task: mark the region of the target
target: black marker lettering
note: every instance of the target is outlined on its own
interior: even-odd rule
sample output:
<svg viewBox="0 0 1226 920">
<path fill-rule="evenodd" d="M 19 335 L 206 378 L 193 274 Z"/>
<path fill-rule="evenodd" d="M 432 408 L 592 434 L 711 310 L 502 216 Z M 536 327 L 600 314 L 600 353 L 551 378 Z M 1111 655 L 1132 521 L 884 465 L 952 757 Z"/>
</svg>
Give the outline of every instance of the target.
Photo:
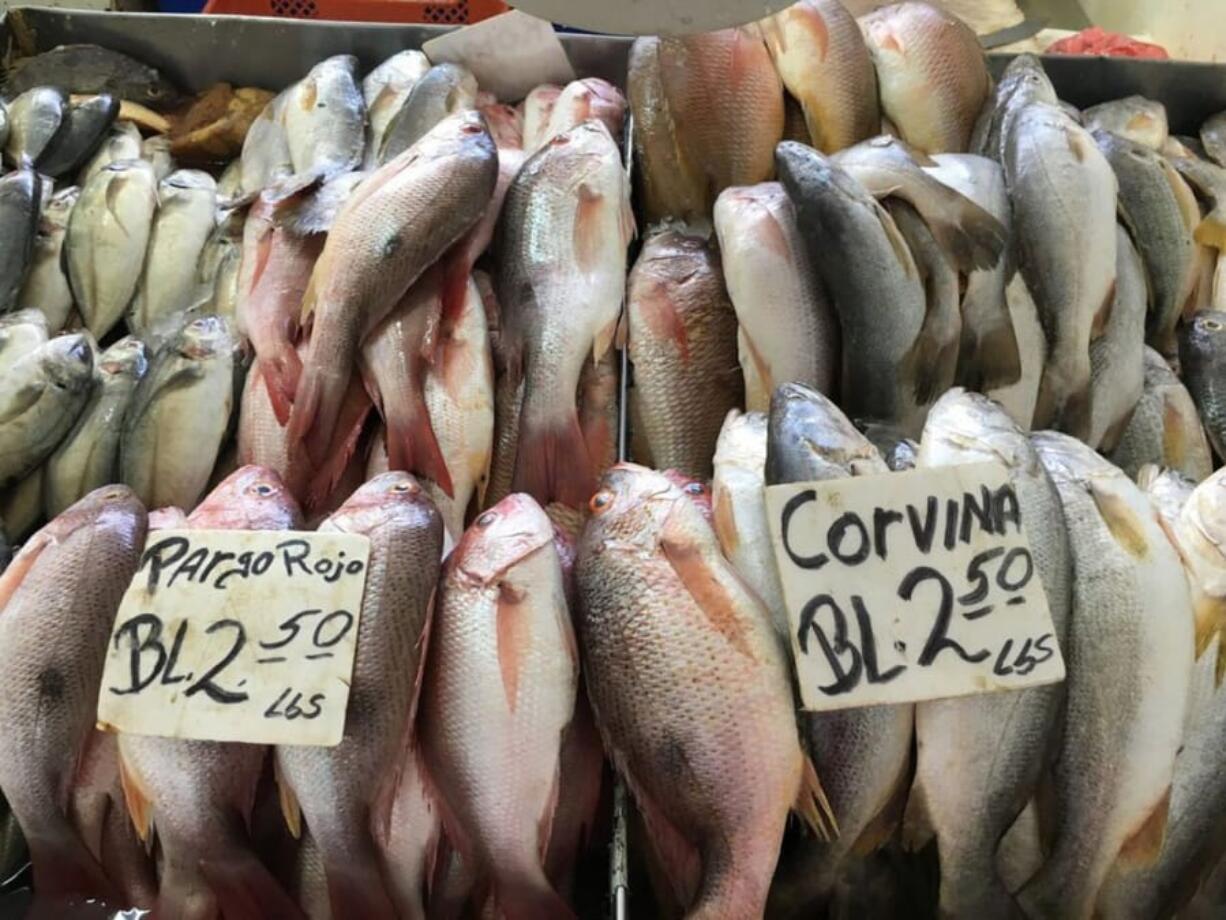
<svg viewBox="0 0 1226 920">
<path fill-rule="evenodd" d="M 883 561 L 887 556 L 887 534 L 888 528 L 891 524 L 903 522 L 903 514 L 893 509 L 875 508 L 874 513 L 874 542 L 876 546 L 876 553 Z"/>
<path fill-rule="evenodd" d="M 264 574 L 271 566 L 274 558 L 272 553 L 266 551 L 257 556 L 251 568 L 253 574 L 258 576 Z"/>
<path fill-rule="evenodd" d="M 179 675 L 174 673 L 175 668 L 188 627 L 188 623 L 185 619 L 180 624 L 176 632 L 172 647 L 163 672 L 161 683 L 165 685 L 172 685 L 189 679 L 191 675 Z"/>
<path fill-rule="evenodd" d="M 906 670 L 906 665 L 897 665 L 883 674 L 879 670 L 877 657 L 876 640 L 870 616 L 860 596 L 854 594 L 851 599 L 861 636 L 862 657 L 869 684 L 883 684 L 892 681 Z"/>
<path fill-rule="evenodd" d="M 803 653 L 808 653 L 808 633 L 812 630 L 835 677 L 834 683 L 818 689 L 828 695 L 837 695 L 849 692 L 859 683 L 862 670 L 861 653 L 848 641 L 847 620 L 842 610 L 830 595 L 821 595 L 810 600 L 802 610 L 798 641 Z M 825 632 L 815 621 L 817 613 L 824 607 L 829 607 L 833 616 L 835 637 L 832 645 Z M 844 653 L 851 657 L 850 665 L 845 671 L 841 657 Z"/>
<path fill-rule="evenodd" d="M 1016 534 L 1022 532 L 1021 512 L 1016 492 L 1012 484 L 1006 484 L 996 493 L 995 504 L 995 512 L 997 520 L 998 533 L 1005 534 L 1005 523 L 1011 521 L 1014 525 Z"/>
<path fill-rule="evenodd" d="M 330 614 L 319 622 L 314 632 L 313 643 L 318 648 L 331 648 L 340 642 L 353 626 L 354 618 L 350 612 L 343 610 L 338 610 Z M 327 633 L 331 627 L 331 636 Z"/>
<path fill-rule="evenodd" d="M 819 569 L 828 563 L 829 558 L 826 554 L 822 553 L 807 557 L 798 555 L 793 549 L 790 538 L 791 534 L 790 526 L 794 513 L 806 504 L 816 501 L 816 492 L 810 489 L 799 493 L 791 498 L 786 504 L 781 515 L 781 522 L 782 540 L 785 551 L 793 563 L 799 567 L 806 569 Z"/>
<path fill-rule="evenodd" d="M 959 604 L 976 604 L 987 598 L 990 588 L 989 579 L 983 568 L 986 563 L 1004 554 L 1004 547 L 994 547 L 977 554 L 970 562 L 967 569 L 967 581 L 974 584 L 971 590 L 958 597 Z"/>
<path fill-rule="evenodd" d="M 299 567 L 304 575 L 310 575 L 310 571 L 305 562 L 309 554 L 309 545 L 305 540 L 297 539 L 283 542 L 277 545 L 277 549 L 282 551 L 282 556 L 287 576 L 293 576 L 295 564 Z"/>
<path fill-rule="evenodd" d="M 322 613 L 321 609 L 308 609 L 295 614 L 278 625 L 278 629 L 287 634 L 285 637 L 275 642 L 259 641 L 259 646 L 266 650 L 276 650 L 284 647 L 296 638 L 300 630 L 299 621 L 307 617 Z"/>
<path fill-rule="evenodd" d="M 211 560 L 200 577 L 201 583 L 206 583 L 214 570 L 218 565 L 224 561 L 235 558 L 235 554 L 223 551 L 215 551 Z M 221 581 L 220 579 L 215 587 L 221 588 Z"/>
<path fill-rule="evenodd" d="M 190 544 L 188 538 L 175 536 L 161 539 L 146 550 L 143 556 L 141 565 L 142 569 L 148 566 L 149 571 L 146 591 L 152 593 L 158 588 L 162 572 L 178 561 L 186 552 Z"/>
<path fill-rule="evenodd" d="M 119 649 L 124 635 L 130 636 L 131 642 L 129 660 L 130 686 L 126 689 L 109 688 L 114 695 L 127 695 L 137 693 L 149 686 L 159 675 L 166 662 L 167 654 L 160 641 L 163 625 L 160 619 L 155 614 L 147 613 L 130 618 L 116 632 L 114 639 L 115 648 Z M 154 654 L 154 661 L 146 676 L 142 666 L 146 650 Z M 144 639 L 139 638 L 142 627 L 147 629 Z"/>
<path fill-rule="evenodd" d="M 189 688 L 184 693 L 185 697 L 190 697 L 202 690 L 211 699 L 218 703 L 231 704 L 245 702 L 250 696 L 246 693 L 226 690 L 215 683 L 213 679 L 236 658 L 246 643 L 245 630 L 239 620 L 225 619 L 215 622 L 205 630 L 206 634 L 211 634 L 221 629 L 227 628 L 234 629 L 236 634 L 233 645 L 225 657 L 211 668 Z"/>
<path fill-rule="evenodd" d="M 183 564 L 178 567 L 167 582 L 167 588 L 171 587 L 180 576 L 187 575 L 188 581 L 192 581 L 203 563 L 209 558 L 209 551 L 203 547 L 199 547 L 191 552 Z"/>
<path fill-rule="evenodd" d="M 958 502 L 954 499 L 947 499 L 947 512 L 944 541 L 944 545 L 947 550 L 951 550 L 955 547 L 957 539 L 958 521 Z"/>
<path fill-rule="evenodd" d="M 848 566 L 855 566 L 867 559 L 870 552 L 869 535 L 864 524 L 855 512 L 846 512 L 837 519 L 828 532 L 828 548 L 839 561 Z M 854 527 L 858 534 L 859 544 L 855 551 L 846 555 L 843 550 L 844 539 L 849 529 Z"/>
<path fill-rule="evenodd" d="M 948 629 L 952 618 L 953 606 L 953 590 L 948 580 L 936 569 L 926 566 L 914 568 L 904 579 L 897 592 L 902 599 L 910 601 L 917 587 L 925 581 L 934 580 L 940 589 L 940 604 L 935 622 L 917 664 L 929 667 L 941 651 L 950 649 L 966 662 L 976 663 L 990 656 L 990 652 L 986 650 L 970 654 L 958 643 L 948 637 Z"/>
<path fill-rule="evenodd" d="M 1019 590 L 1029 583 L 1034 573 L 1034 567 L 1032 558 L 1028 550 L 1024 547 L 1014 547 L 1007 554 L 997 574 L 997 583 L 1004 591 L 1015 591 Z M 1014 562 L 1020 562 L 1022 566 L 1021 574 L 1010 578 L 1008 574 L 1016 568 Z"/>
<path fill-rule="evenodd" d="M 927 499 L 925 517 L 921 524 L 917 509 L 912 505 L 907 505 L 907 514 L 915 543 L 922 553 L 926 554 L 930 552 L 935 535 L 938 517 L 938 501 L 935 496 L 931 496 Z"/>
<path fill-rule="evenodd" d="M 960 538 L 963 543 L 970 542 L 973 527 L 976 521 L 981 529 L 990 534 L 994 532 L 991 494 L 986 486 L 981 486 L 981 498 L 979 502 L 970 492 L 964 492 L 963 499 L 963 508 Z"/>
</svg>

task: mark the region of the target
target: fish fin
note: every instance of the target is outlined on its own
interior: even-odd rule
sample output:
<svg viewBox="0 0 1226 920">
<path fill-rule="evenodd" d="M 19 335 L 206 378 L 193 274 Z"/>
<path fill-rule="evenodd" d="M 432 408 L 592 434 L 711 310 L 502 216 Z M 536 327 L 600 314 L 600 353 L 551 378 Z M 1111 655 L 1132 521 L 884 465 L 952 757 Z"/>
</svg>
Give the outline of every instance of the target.
<svg viewBox="0 0 1226 920">
<path fill-rule="evenodd" d="M 303 912 L 269 871 L 249 852 L 245 852 L 238 858 L 224 861 L 207 859 L 199 860 L 200 870 L 217 900 L 220 915 L 228 920 L 263 920 L 272 916 L 284 920 L 306 920 Z M 173 916 L 155 909 L 154 916 Z"/>
<path fill-rule="evenodd" d="M 392 903 L 389 891 L 378 867 L 378 854 L 373 848 L 367 853 L 344 853 L 345 860 L 342 864 L 325 864 L 326 885 L 332 917 L 354 920 L 397 920 L 398 914 Z"/>
<path fill-rule="evenodd" d="M 793 809 L 801 818 L 808 827 L 820 840 L 829 841 L 837 838 L 839 834 L 836 817 L 813 764 L 808 755 L 802 753 L 803 764 L 801 781 L 797 799 Z"/>
<path fill-rule="evenodd" d="M 961 347 L 956 379 L 958 384 L 978 392 L 986 392 L 1009 386 L 1020 380 L 1022 373 L 1021 355 L 1015 329 L 1005 306 L 1004 322 L 996 324 L 982 337 L 970 337 L 970 347 Z M 964 324 L 964 333 L 970 328 Z M 967 338 L 965 334 L 963 340 L 965 345 Z"/>
<path fill-rule="evenodd" d="M 145 791 L 137 774 L 128 766 L 121 751 L 118 758 L 119 777 L 125 803 L 134 828 L 139 838 L 148 848 L 152 845 L 154 827 L 152 803 Z"/>
<path fill-rule="evenodd" d="M 441 351 L 441 344 L 450 330 L 454 328 L 462 316 L 467 300 L 470 269 L 466 253 L 462 246 L 444 259 L 441 272 L 440 295 L 439 343 L 437 347 Z"/>
<path fill-rule="evenodd" d="M 341 481 L 349 464 L 356 452 L 372 403 L 360 383 L 351 381 L 332 440 L 323 463 L 316 471 L 308 488 L 307 507 L 312 510 L 318 510 L 324 506 Z"/>
<path fill-rule="evenodd" d="M 531 639 L 530 620 L 520 608 L 525 596 L 506 582 L 501 582 L 498 587 L 496 611 L 497 654 L 505 698 L 509 709 L 513 714 L 516 709 L 518 686 L 524 659 L 524 653 Z"/>
<path fill-rule="evenodd" d="M 118 893 L 101 866 L 71 826 L 65 820 L 63 832 L 54 839 L 30 837 L 27 841 L 33 872 L 33 883 L 39 898 L 54 902 L 75 900 L 82 897 L 97 898 L 112 904 L 119 904 Z"/>
<path fill-rule="evenodd" d="M 713 489 L 712 523 L 724 555 L 730 559 L 739 547 L 741 542 L 736 521 L 736 511 L 730 497 L 726 498 L 722 497 L 722 491 L 718 487 Z"/>
<path fill-rule="evenodd" d="M 688 364 L 690 360 L 689 338 L 684 320 L 677 304 L 671 296 L 667 286 L 663 284 L 649 283 L 650 291 L 637 299 L 636 306 L 646 328 L 646 332 L 654 339 L 668 341 L 675 345 L 682 364 Z M 632 336 L 630 341 L 631 359 L 634 355 L 633 329 L 631 329 Z"/>
<path fill-rule="evenodd" d="M 698 850 L 669 820 L 661 808 L 638 786 L 630 775 L 620 768 L 618 772 L 626 779 L 643 820 L 652 851 L 672 889 L 672 893 L 678 905 L 683 907 L 692 903 L 698 891 L 702 875 L 702 861 Z M 613 751 L 614 761 L 619 763 L 621 758 Z"/>
<path fill-rule="evenodd" d="M 602 248 L 606 244 L 601 223 L 601 210 L 604 205 L 605 194 L 582 182 L 577 189 L 578 200 L 573 223 L 574 256 L 577 269 L 585 274 L 598 270 L 602 257 Z"/>
<path fill-rule="evenodd" d="M 405 403 L 395 406 L 383 405 L 386 428 L 386 442 L 391 469 L 404 471 L 430 479 L 450 497 L 454 498 L 454 488 L 447 464 L 431 423 L 422 388 L 419 383 L 410 388 L 410 395 Z"/>
<path fill-rule="evenodd" d="M 1107 294 L 1094 317 L 1091 332 L 1091 339 L 1096 339 L 1103 335 L 1110 320 L 1115 305 L 1116 282 L 1112 281 Z"/>
<path fill-rule="evenodd" d="M 665 520 L 660 537 L 660 547 L 665 557 L 686 590 L 712 627 L 726 639 L 731 647 L 752 661 L 756 658 L 737 609 L 738 599 L 713 568 L 710 560 L 704 557 L 702 549 L 689 534 L 683 532 L 676 522 L 674 510 Z"/>
<path fill-rule="evenodd" d="M 619 317 L 598 331 L 593 341 L 593 362 L 598 364 L 616 341 L 620 331 L 620 313 Z"/>
<path fill-rule="evenodd" d="M 573 920 L 577 916 L 567 903 L 551 886 L 540 867 L 532 874 L 506 872 L 494 881 L 494 898 L 503 918 L 507 920 Z"/>
<path fill-rule="evenodd" d="M 902 846 L 906 851 L 914 853 L 923 849 L 936 836 L 923 784 L 917 780 L 912 786 L 906 802 L 902 825 Z"/>
<path fill-rule="evenodd" d="M 538 820 L 537 835 L 538 849 L 537 854 L 543 868 L 548 854 L 559 801 L 561 782 L 561 757 L 559 756 L 549 794 Z M 560 737 L 560 745 L 565 741 L 565 728 Z"/>
<path fill-rule="evenodd" d="M 1122 865 L 1137 868 L 1141 868 L 1154 865 L 1160 856 L 1165 837 L 1170 805 L 1171 791 L 1169 785 L 1155 807 L 1121 848 L 1118 858 Z"/>
<path fill-rule="evenodd" d="M 287 427 L 287 440 L 292 449 L 303 444 L 312 463 L 318 465 L 323 463 L 332 440 L 340 408 L 329 408 L 336 405 L 332 395 L 335 390 L 342 389 L 345 384 L 336 368 L 324 367 L 313 361 L 308 353 L 308 360 L 304 362 Z M 350 369 L 347 365 L 342 372 L 349 373 Z"/>
<path fill-rule="evenodd" d="M 55 537 L 44 529 L 35 534 L 21 549 L 11 561 L 0 577 L 0 614 L 34 566 L 44 550 L 58 542 Z"/>
<path fill-rule="evenodd" d="M 934 219 L 931 213 L 923 214 L 932 232 L 958 270 L 964 272 L 991 269 L 1000 262 L 1008 241 L 1008 232 L 1002 223 L 993 215 L 970 199 L 950 189 L 949 201 L 951 209 L 948 219 Z"/>
<path fill-rule="evenodd" d="M 520 440 L 517 451 L 512 490 L 527 493 L 544 506 L 555 500 L 576 508 L 582 508 L 590 497 L 595 485 L 591 461 L 577 413 L 572 407 L 564 420 L 548 427 L 530 425 L 521 420 Z"/>
<path fill-rule="evenodd" d="M 284 349 L 270 360 L 259 360 L 260 369 L 273 411 L 279 425 L 285 427 L 289 422 L 295 396 L 303 365 L 296 349 L 288 345 Z"/>
<path fill-rule="evenodd" d="M 320 283 L 322 259 L 317 259 L 309 277 L 307 285 L 304 291 L 299 316 L 299 322 L 300 326 L 306 326 L 316 309 L 319 292 L 318 288 Z"/>
<path fill-rule="evenodd" d="M 1105 524 L 1116 542 L 1130 555 L 1139 561 L 1149 557 L 1149 545 L 1145 532 L 1144 522 L 1117 492 L 1091 478 L 1087 483 L 1087 488 Z"/>
<path fill-rule="evenodd" d="M 302 833 L 302 816 L 301 807 L 296 794 L 289 781 L 283 774 L 280 767 L 279 761 L 274 761 L 274 770 L 280 807 L 287 828 L 295 840 L 301 839 Z"/>
<path fill-rule="evenodd" d="M 290 175 L 276 181 L 270 186 L 263 190 L 261 197 L 270 204 L 279 206 L 316 188 L 327 178 L 326 173 L 316 169 L 300 174 Z"/>
<path fill-rule="evenodd" d="M 1194 604 L 1195 626 L 1195 655 L 1198 660 L 1215 640 L 1223 636 L 1223 628 L 1226 624 L 1226 601 L 1207 595 L 1199 596 Z M 1219 655 L 1218 663 L 1221 670 L 1221 659 Z"/>
<path fill-rule="evenodd" d="M 911 776 L 909 757 L 901 770 L 892 794 L 880 810 L 871 820 L 851 846 L 851 852 L 866 857 L 877 851 L 891 839 L 902 822 L 913 792 L 910 782 Z"/>
<path fill-rule="evenodd" d="M 1215 679 L 1215 688 L 1220 687 L 1226 674 L 1226 634 L 1219 633 L 1219 637 L 1214 671 Z"/>
<path fill-rule="evenodd" d="M 1201 245 L 1207 246 L 1221 250 L 1226 250 L 1226 213 L 1221 209 L 1215 207 L 1198 224 L 1194 232 L 1194 240 Z"/>
</svg>

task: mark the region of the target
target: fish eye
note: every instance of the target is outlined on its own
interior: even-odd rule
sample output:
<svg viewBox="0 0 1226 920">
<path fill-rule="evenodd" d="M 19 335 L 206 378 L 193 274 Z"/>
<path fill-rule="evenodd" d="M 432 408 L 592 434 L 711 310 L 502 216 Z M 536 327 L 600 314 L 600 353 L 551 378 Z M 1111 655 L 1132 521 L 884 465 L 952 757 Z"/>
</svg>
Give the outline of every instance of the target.
<svg viewBox="0 0 1226 920">
<path fill-rule="evenodd" d="M 489 511 L 478 517 L 475 523 L 479 527 L 486 528 L 493 524 L 498 519 L 498 515 L 494 511 Z"/>
<path fill-rule="evenodd" d="M 1206 319 L 1204 322 L 1205 327 L 1211 331 L 1222 331 L 1223 326 L 1219 321 L 1211 319 Z"/>
<path fill-rule="evenodd" d="M 261 483 L 253 487 L 252 491 L 261 496 L 268 496 L 274 493 L 274 487 L 266 483 Z"/>
<path fill-rule="evenodd" d="M 124 494 L 122 491 L 116 489 L 114 490 L 110 490 L 103 495 L 104 500 L 113 501 L 123 498 Z"/>
<path fill-rule="evenodd" d="M 599 514 L 606 510 L 612 504 L 614 496 L 609 490 L 603 490 L 596 493 L 591 499 L 589 503 L 589 508 L 594 514 Z"/>
<path fill-rule="evenodd" d="M 390 490 L 392 493 L 403 494 L 415 494 L 418 490 L 416 486 L 412 483 L 407 481 L 401 481 L 394 484 Z"/>
<path fill-rule="evenodd" d="M 684 491 L 691 495 L 702 495 L 706 493 L 706 488 L 701 482 L 690 482 L 684 487 Z"/>
</svg>

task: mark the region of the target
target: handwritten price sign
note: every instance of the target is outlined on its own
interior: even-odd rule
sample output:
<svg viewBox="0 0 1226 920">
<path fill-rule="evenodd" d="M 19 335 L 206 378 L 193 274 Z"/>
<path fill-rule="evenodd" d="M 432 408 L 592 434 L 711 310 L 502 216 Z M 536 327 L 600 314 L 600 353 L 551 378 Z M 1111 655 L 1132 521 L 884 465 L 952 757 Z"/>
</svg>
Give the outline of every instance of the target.
<svg viewBox="0 0 1226 920">
<path fill-rule="evenodd" d="M 989 463 L 766 488 L 766 498 L 774 548 L 783 585 L 804 708 L 816 711 L 932 699 L 1014 689 L 1060 681 L 1065 673 L 1046 598 L 1024 531 L 1018 498 L 1003 467 Z"/>
<path fill-rule="evenodd" d="M 122 601 L 111 636 L 98 706 L 99 727 L 136 734 L 273 744 L 336 745 L 342 737 L 370 544 L 364 536 L 334 533 L 168 530 L 152 533 L 138 570 Z"/>
</svg>

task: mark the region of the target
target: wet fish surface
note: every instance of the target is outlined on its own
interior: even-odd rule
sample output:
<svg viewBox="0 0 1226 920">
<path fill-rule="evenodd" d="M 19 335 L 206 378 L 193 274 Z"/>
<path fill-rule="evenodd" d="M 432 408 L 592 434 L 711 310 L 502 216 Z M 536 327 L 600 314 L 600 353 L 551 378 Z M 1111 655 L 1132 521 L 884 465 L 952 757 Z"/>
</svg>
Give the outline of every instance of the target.
<svg viewBox="0 0 1226 920">
<path fill-rule="evenodd" d="M 57 332 L 66 327 L 74 307 L 73 296 L 63 264 L 63 248 L 69 217 L 80 195 L 80 188 L 69 186 L 54 193 L 50 200 L 42 209 L 34 244 L 29 271 L 17 297 L 17 307 L 38 309 L 44 314 L 50 331 Z"/>
<path fill-rule="evenodd" d="M 1226 356 L 1226 313 L 1215 311 L 1205 311 L 1195 315 L 1180 331 L 1179 352 L 1185 383 L 1197 409 L 1212 446 L 1219 457 L 1226 457 Z"/>
<path fill-rule="evenodd" d="M 29 169 L 21 169 L 0 177 L 0 237 L 3 241 L 0 251 L 0 313 L 5 313 L 17 305 L 19 294 L 30 271 L 34 252 L 40 212 L 42 181 L 37 173 Z"/>
<path fill-rule="evenodd" d="M 1088 443 L 1108 454 L 1116 447 L 1144 390 L 1144 342 L 1148 286 L 1141 258 L 1126 231 L 1121 226 L 1117 231 L 1117 277 L 1112 311 L 1101 337 L 1091 343 L 1091 431 Z"/>
</svg>

